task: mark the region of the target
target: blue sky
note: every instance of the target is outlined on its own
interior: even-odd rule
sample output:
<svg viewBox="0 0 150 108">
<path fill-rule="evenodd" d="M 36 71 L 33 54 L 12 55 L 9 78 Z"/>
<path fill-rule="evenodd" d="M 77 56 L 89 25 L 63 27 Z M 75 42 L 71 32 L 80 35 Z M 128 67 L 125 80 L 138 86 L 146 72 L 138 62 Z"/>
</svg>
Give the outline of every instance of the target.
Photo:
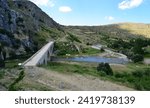
<svg viewBox="0 0 150 108">
<path fill-rule="evenodd" d="M 45 12 L 52 18 L 57 22 L 63 25 L 100 25 L 116 23 L 127 22 L 147 23 L 150 23 L 150 0 L 29 0 L 36 4 Z"/>
</svg>

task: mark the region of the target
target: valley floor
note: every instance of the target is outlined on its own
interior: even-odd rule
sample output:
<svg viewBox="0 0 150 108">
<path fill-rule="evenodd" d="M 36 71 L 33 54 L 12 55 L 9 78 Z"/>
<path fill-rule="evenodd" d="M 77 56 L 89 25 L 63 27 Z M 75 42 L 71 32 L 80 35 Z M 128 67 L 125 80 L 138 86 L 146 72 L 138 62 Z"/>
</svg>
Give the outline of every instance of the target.
<svg viewBox="0 0 150 108">
<path fill-rule="evenodd" d="M 66 74 L 53 71 L 42 68 L 36 67 L 29 67 L 27 68 L 26 69 L 26 74 L 27 74 L 23 81 L 20 84 L 20 86 L 23 85 L 25 90 L 41 90 L 44 88 L 45 88 L 44 90 L 48 90 L 73 91 L 109 91 L 122 91 L 133 90 L 133 89 L 123 86 L 115 84 L 109 81 L 105 81 L 100 79 L 93 76 L 86 75 L 82 75 L 74 73 L 70 73 Z M 37 84 L 39 86 L 37 86 L 33 84 Z"/>
</svg>

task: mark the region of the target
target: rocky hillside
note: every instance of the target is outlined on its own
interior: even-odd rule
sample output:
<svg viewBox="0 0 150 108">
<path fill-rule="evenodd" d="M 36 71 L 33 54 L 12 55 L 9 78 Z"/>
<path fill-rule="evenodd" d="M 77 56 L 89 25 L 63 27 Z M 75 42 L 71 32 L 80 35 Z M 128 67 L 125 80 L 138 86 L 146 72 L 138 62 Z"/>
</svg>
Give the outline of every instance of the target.
<svg viewBox="0 0 150 108">
<path fill-rule="evenodd" d="M 30 52 L 34 52 L 38 49 L 49 40 L 54 40 L 63 35 L 63 30 L 62 30 L 60 25 L 57 23 L 45 13 L 38 7 L 36 5 L 29 1 L 25 0 L 0 0 L 0 59 L 4 59 L 5 57 L 2 56 L 10 57 L 12 56 L 24 54 Z"/>
</svg>

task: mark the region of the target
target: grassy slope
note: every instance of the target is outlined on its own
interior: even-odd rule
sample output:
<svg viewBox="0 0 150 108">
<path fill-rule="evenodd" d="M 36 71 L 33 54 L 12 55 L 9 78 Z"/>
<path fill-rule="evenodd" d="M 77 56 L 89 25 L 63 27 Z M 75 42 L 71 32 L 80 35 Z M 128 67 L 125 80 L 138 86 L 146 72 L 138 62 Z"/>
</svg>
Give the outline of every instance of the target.
<svg viewBox="0 0 150 108">
<path fill-rule="evenodd" d="M 125 66 L 116 65 L 111 66 L 114 72 L 114 75 L 112 76 L 108 76 L 104 74 L 102 74 L 96 70 L 97 64 L 93 63 L 74 63 L 76 64 L 69 62 L 62 63 L 58 63 L 52 62 L 54 63 L 50 63 L 46 66 L 43 66 L 44 68 L 52 70 L 59 72 L 66 73 L 75 73 L 85 75 L 91 75 L 97 77 L 99 77 L 105 80 L 109 80 L 122 85 L 122 84 L 126 86 L 134 88 L 138 90 L 150 90 L 150 83 L 149 85 L 150 79 L 150 74 L 148 72 L 150 69 L 148 65 L 147 66 L 142 64 L 128 64 Z"/>
<path fill-rule="evenodd" d="M 74 34 L 79 38 L 81 38 L 79 39 L 83 41 L 82 42 L 86 44 L 87 43 L 89 42 L 90 43 L 103 42 L 103 39 L 101 38 L 107 38 L 105 37 L 112 38 L 119 38 L 127 40 L 131 40 L 130 39 L 139 37 L 143 38 L 147 37 L 145 38 L 150 38 L 150 25 L 146 24 L 130 23 L 123 23 L 119 24 L 115 24 L 100 26 L 73 26 L 65 27 L 66 30 Z"/>
<path fill-rule="evenodd" d="M 150 58 L 150 47 L 149 45 L 147 48 L 146 46 L 146 51 L 149 52 L 149 54 L 145 54 L 144 58 L 145 57 L 146 58 Z"/>
<path fill-rule="evenodd" d="M 136 34 L 138 34 L 147 38 L 150 38 L 150 25 L 148 24 L 143 24 L 129 23 L 125 23 L 123 24 L 119 24 L 119 28 L 127 30 L 132 34 L 138 35 Z"/>
</svg>

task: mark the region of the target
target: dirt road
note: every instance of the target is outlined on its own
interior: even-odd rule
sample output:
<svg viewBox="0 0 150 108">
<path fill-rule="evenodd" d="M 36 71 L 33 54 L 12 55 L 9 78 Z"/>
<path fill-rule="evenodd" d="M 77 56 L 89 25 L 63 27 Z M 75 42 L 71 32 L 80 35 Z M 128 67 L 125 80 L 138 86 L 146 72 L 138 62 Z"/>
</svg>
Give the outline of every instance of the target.
<svg viewBox="0 0 150 108">
<path fill-rule="evenodd" d="M 105 57 L 112 57 L 124 59 L 125 61 L 129 61 L 128 60 L 127 56 L 121 53 L 119 53 L 109 50 L 111 49 L 105 48 L 104 51 L 105 49 L 105 53 L 100 54 L 100 56 Z M 100 50 L 103 46 L 104 45 L 99 44 L 97 45 L 90 46 L 92 47 L 92 48 Z"/>
<path fill-rule="evenodd" d="M 145 58 L 144 61 L 145 64 L 150 64 L 150 58 Z"/>
</svg>

